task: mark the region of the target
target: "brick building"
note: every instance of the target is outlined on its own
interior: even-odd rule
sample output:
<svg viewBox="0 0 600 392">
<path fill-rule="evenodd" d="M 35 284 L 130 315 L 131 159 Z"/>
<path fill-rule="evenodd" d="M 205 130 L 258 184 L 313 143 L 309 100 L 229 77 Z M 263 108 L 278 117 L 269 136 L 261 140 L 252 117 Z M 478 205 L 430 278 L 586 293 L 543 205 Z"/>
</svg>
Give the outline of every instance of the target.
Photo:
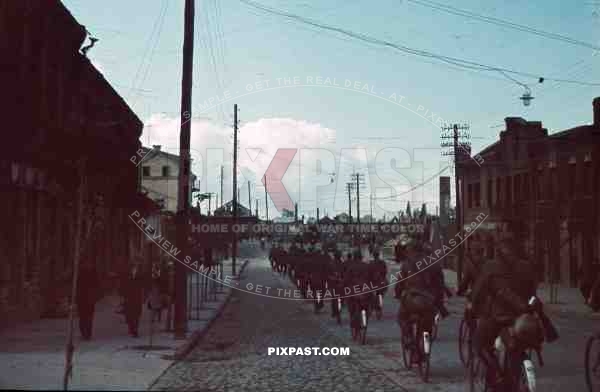
<svg viewBox="0 0 600 392">
<path fill-rule="evenodd" d="M 104 285 L 121 260 L 140 250 L 140 231 L 126 218 L 133 210 L 154 208 L 137 190 L 137 169 L 129 160 L 140 148 L 141 122 L 81 51 L 89 37 L 85 27 L 79 24 L 59 0 L 0 1 L 0 105 L 3 121 L 3 153 L 0 160 L 1 215 L 4 221 L 0 231 L 0 319 L 13 322 L 17 320 L 55 314 L 60 303 L 69 293 L 73 261 L 79 186 L 81 178 L 85 178 L 84 206 L 87 216 L 93 207 L 103 223 L 92 235 L 83 250 L 84 256 L 95 259 Z M 84 162 L 83 176 L 79 175 L 80 162 Z"/>
<path fill-rule="evenodd" d="M 500 133 L 500 139 L 480 152 L 481 161 L 464 159 L 461 164 L 461 187 L 463 195 L 464 227 L 477 220 L 478 215 L 482 213 L 488 216 L 467 242 L 466 256 L 475 255 L 479 249 L 489 257 L 493 257 L 500 232 L 507 229 L 507 222 L 520 222 L 522 242 L 531 262 L 535 263 L 540 280 L 574 286 L 578 283 L 580 268 L 600 256 L 600 236 L 598 231 L 600 214 L 598 207 L 600 167 L 600 97 L 593 100 L 593 124 L 576 127 L 549 135 L 541 122 L 511 117 L 505 119 L 507 129 Z"/>
</svg>

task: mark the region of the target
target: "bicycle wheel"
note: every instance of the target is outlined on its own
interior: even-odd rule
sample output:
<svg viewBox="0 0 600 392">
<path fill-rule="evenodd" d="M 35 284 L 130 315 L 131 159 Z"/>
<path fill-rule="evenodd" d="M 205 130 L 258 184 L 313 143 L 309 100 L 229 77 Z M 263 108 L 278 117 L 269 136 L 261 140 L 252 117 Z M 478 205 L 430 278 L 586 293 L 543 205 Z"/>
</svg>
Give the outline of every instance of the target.
<svg viewBox="0 0 600 392">
<path fill-rule="evenodd" d="M 341 314 L 342 312 L 340 301 L 340 299 L 336 299 L 336 304 L 335 306 L 337 307 L 336 316 L 337 324 L 340 325 L 342 324 Z"/>
<path fill-rule="evenodd" d="M 412 358 L 410 346 L 410 341 L 406 331 L 401 330 L 401 341 L 402 351 L 403 361 L 406 369 L 411 369 L 412 365 Z"/>
<path fill-rule="evenodd" d="M 517 392 L 536 392 L 536 380 L 535 369 L 531 361 L 528 356 L 524 356 L 526 357 L 521 361 L 518 371 L 517 384 Z"/>
<path fill-rule="evenodd" d="M 419 327 L 417 335 L 418 342 L 417 347 L 419 358 L 420 359 L 418 368 L 421 378 L 424 383 L 427 383 L 429 379 L 430 367 L 431 335 L 427 336 L 428 341 L 426 344 L 426 339 L 424 331 Z M 429 345 L 428 349 L 426 349 L 426 345 Z"/>
<path fill-rule="evenodd" d="M 459 329 L 459 337 L 458 341 L 459 349 L 459 353 L 460 359 L 464 366 L 468 366 L 470 360 L 471 352 L 471 332 L 468 321 L 464 317 L 461 321 Z"/>
<path fill-rule="evenodd" d="M 361 313 L 360 336 L 361 344 L 364 345 L 366 344 L 366 335 L 368 323 L 368 315 L 367 317 L 368 312 L 364 309 Z"/>
<path fill-rule="evenodd" d="M 595 392 L 600 391 L 600 335 L 594 335 L 589 338 L 586 345 L 585 358 L 585 373 L 587 386 L 589 392 Z"/>
<path fill-rule="evenodd" d="M 363 327 L 365 328 L 361 328 L 360 333 L 361 344 L 364 345 L 366 344 L 366 337 L 367 327 Z"/>
<path fill-rule="evenodd" d="M 488 391 L 486 379 L 486 369 L 484 364 L 478 357 L 473 357 L 469 363 L 468 370 L 469 368 L 469 388 L 470 392 L 486 392 Z"/>
</svg>

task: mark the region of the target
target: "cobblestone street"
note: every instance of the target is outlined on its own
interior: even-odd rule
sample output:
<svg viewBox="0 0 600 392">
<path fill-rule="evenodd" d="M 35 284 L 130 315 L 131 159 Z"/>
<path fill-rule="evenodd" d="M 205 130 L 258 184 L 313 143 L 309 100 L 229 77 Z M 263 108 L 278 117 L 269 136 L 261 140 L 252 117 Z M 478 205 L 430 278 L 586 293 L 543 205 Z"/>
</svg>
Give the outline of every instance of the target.
<svg viewBox="0 0 600 392">
<path fill-rule="evenodd" d="M 351 339 L 345 310 L 342 327 L 330 318 L 328 305 L 317 316 L 313 312 L 312 304 L 304 302 L 262 297 L 236 290 L 232 300 L 222 316 L 186 360 L 176 363 L 159 378 L 152 389 L 156 390 L 175 389 L 181 390 L 290 391 L 316 390 L 337 391 L 466 391 L 465 372 L 458 358 L 457 343 L 457 330 L 462 312 L 463 300 L 454 298 L 450 302 L 451 317 L 441 322 L 439 336 L 432 346 L 431 383 L 423 384 L 415 370 L 406 370 L 402 362 L 398 327 L 395 320 L 397 304 L 388 290 L 383 320 L 370 320 L 366 346 L 355 345 Z M 546 367 L 537 369 L 540 391 L 585 390 L 582 365 L 586 335 L 580 332 L 592 333 L 594 320 L 565 318 L 553 318 L 561 334 L 560 342 L 545 347 Z M 271 272 L 267 260 L 257 258 L 246 270 L 241 285 L 250 282 L 272 287 L 292 287 L 285 279 Z M 350 347 L 350 356 L 267 356 L 267 347 Z M 390 265 L 390 272 L 395 271 L 396 265 Z"/>
</svg>

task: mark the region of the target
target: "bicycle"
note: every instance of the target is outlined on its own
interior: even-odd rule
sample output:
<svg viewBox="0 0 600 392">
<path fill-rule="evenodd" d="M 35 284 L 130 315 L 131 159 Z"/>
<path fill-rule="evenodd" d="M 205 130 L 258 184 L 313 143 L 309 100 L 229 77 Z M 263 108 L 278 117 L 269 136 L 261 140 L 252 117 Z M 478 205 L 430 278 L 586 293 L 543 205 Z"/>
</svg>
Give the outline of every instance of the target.
<svg viewBox="0 0 600 392">
<path fill-rule="evenodd" d="M 596 333 L 587 339 L 585 354 L 585 374 L 587 387 L 589 392 L 595 392 L 600 391 L 600 333 Z"/>
<path fill-rule="evenodd" d="M 438 311 L 435 316 L 434 319 L 434 321 L 432 327 L 431 336 L 431 340 L 432 342 L 436 340 L 437 339 L 438 331 L 438 325 L 441 318 L 441 313 Z"/>
<path fill-rule="evenodd" d="M 366 334 L 368 325 L 369 311 L 368 307 L 361 304 L 357 310 L 360 309 L 359 313 L 354 312 L 354 314 L 351 313 L 351 321 L 352 337 L 353 341 L 359 342 L 363 345 L 367 344 L 366 343 Z M 355 319 L 360 316 L 359 320 Z"/>
<path fill-rule="evenodd" d="M 374 298 L 374 302 L 373 307 L 375 311 L 375 315 L 377 319 L 377 320 L 381 320 L 383 315 L 383 293 L 379 292 L 378 292 L 376 296 Z"/>
<path fill-rule="evenodd" d="M 429 382 L 430 366 L 431 340 L 431 334 L 423 326 L 423 321 L 422 316 L 416 315 L 412 315 L 408 323 L 410 330 L 408 331 L 401 330 L 401 338 L 403 361 L 406 369 L 410 370 L 413 364 L 417 365 L 419 374 L 424 383 Z"/>
<path fill-rule="evenodd" d="M 472 341 L 473 337 L 474 329 L 476 321 L 474 318 L 472 309 L 470 303 L 466 306 L 463 317 L 460 323 L 459 330 L 459 337 L 458 341 L 459 349 L 459 356 L 461 361 L 465 367 L 468 367 L 473 353 Z"/>
<path fill-rule="evenodd" d="M 494 344 L 494 352 L 501 366 L 501 372 L 504 377 L 503 391 L 536 392 L 536 380 L 535 367 L 532 361 L 532 352 L 536 351 L 540 367 L 543 367 L 544 363 L 541 353 L 541 349 L 544 338 L 544 333 L 540 314 L 525 313 L 517 318 L 512 325 L 502 329 Z M 473 356 L 469 365 L 469 383 L 471 392 L 486 392 L 490 389 L 488 370 L 479 356 Z M 537 298 L 533 297 L 530 304 Z M 518 324 L 522 327 L 517 328 Z"/>
</svg>

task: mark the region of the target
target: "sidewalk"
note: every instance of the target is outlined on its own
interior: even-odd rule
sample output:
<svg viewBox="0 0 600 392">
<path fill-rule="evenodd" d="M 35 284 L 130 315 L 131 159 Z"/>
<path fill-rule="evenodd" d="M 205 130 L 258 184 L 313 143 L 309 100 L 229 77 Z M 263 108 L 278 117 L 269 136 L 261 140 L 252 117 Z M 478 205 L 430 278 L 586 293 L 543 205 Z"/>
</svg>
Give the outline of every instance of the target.
<svg viewBox="0 0 600 392">
<path fill-rule="evenodd" d="M 593 312 L 584 302 L 584 300 L 578 288 L 562 287 L 558 287 L 558 303 L 550 303 L 550 288 L 546 284 L 541 284 L 538 288 L 537 294 L 544 304 L 544 309 L 548 314 L 563 318 L 574 316 L 593 318 L 600 318 L 600 313 Z M 451 270 L 444 269 L 446 284 L 450 287 L 457 288 L 457 273 Z"/>
<path fill-rule="evenodd" d="M 150 345 L 150 313 L 144 305 L 138 338 L 129 337 L 124 315 L 115 313 L 119 300 L 116 296 L 105 297 L 96 306 L 92 341 L 80 341 L 77 319 L 75 322 L 75 347 L 73 375 L 69 384 L 69 390 L 145 390 L 176 360 L 187 354 L 219 315 L 230 297 L 232 288 L 223 285 L 223 289 L 215 300 L 205 303 L 199 315 L 199 320 L 188 320 L 188 333 L 186 339 L 175 340 L 172 332 L 164 332 L 166 312 L 163 312 L 163 321 L 154 323 L 152 348 L 144 347 Z M 65 346 L 67 338 L 68 319 L 42 319 L 0 331 L 0 389 L 35 389 L 50 390 L 61 389 L 65 360 Z M 231 273 L 231 261 L 225 261 L 224 266 L 225 276 Z M 248 263 L 246 259 L 240 267 L 235 281 Z"/>
</svg>

